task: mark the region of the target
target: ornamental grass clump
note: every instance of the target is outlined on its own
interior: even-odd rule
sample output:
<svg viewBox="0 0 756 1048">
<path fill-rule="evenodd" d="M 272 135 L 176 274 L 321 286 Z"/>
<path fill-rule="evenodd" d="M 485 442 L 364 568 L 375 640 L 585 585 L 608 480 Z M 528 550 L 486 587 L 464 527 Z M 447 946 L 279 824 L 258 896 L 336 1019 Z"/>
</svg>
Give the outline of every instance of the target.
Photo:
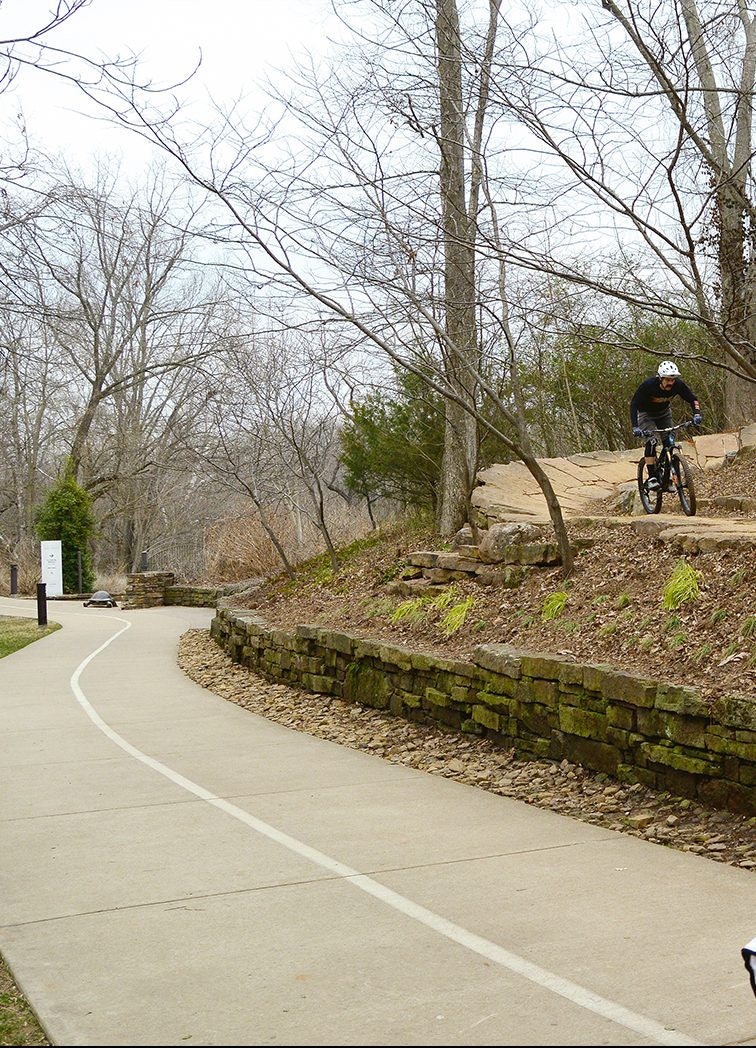
<svg viewBox="0 0 756 1048">
<path fill-rule="evenodd" d="M 748 614 L 744 620 L 740 628 L 740 634 L 745 638 L 756 637 L 756 614 Z"/>
<path fill-rule="evenodd" d="M 700 596 L 700 589 L 699 584 L 702 579 L 702 573 L 693 568 L 685 558 L 680 558 L 676 563 L 662 593 L 662 605 L 665 610 L 674 610 L 689 602 L 698 600 Z"/>
<path fill-rule="evenodd" d="M 417 622 L 421 620 L 424 614 L 426 606 L 429 602 L 427 597 L 418 597 L 404 601 L 398 605 L 390 617 L 390 622 L 393 626 L 406 621 L 411 622 Z"/>
<path fill-rule="evenodd" d="M 463 625 L 469 613 L 475 605 L 476 601 L 472 596 L 468 597 L 449 608 L 441 621 L 440 627 L 445 636 L 449 637 L 460 629 Z"/>
<path fill-rule="evenodd" d="M 554 619 L 561 615 L 569 598 L 569 593 L 565 590 L 560 590 L 548 595 L 543 602 L 541 612 L 541 617 L 542 621 L 549 621 Z"/>
<path fill-rule="evenodd" d="M 471 596 L 459 601 L 459 593 L 455 586 L 451 585 L 443 590 L 434 597 L 422 596 L 404 601 L 397 606 L 389 618 L 392 625 L 403 623 L 414 625 L 424 621 L 431 622 L 441 613 L 439 627 L 445 636 L 449 637 L 463 626 L 471 610 L 475 607 L 476 599 Z"/>
</svg>

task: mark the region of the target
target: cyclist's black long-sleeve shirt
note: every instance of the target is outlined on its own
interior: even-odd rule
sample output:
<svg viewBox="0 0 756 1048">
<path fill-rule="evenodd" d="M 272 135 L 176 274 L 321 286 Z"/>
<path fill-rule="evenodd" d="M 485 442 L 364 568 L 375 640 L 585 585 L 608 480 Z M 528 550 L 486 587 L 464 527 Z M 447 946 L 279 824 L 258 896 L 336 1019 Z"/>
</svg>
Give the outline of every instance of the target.
<svg viewBox="0 0 756 1048">
<path fill-rule="evenodd" d="M 695 409 L 698 398 L 680 378 L 676 378 L 673 386 L 669 389 L 662 389 L 658 376 L 654 376 L 641 383 L 631 400 L 630 409 L 631 423 L 633 427 L 637 427 L 638 412 L 642 411 L 653 417 L 658 417 L 664 414 L 671 400 L 676 396 L 680 396 Z"/>
</svg>

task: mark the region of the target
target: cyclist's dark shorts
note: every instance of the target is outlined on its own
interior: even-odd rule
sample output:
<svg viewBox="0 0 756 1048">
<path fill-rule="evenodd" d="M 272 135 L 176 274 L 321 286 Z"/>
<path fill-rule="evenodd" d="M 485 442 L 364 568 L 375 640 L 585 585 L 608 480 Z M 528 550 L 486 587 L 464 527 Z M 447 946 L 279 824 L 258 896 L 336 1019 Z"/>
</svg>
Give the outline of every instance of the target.
<svg viewBox="0 0 756 1048">
<path fill-rule="evenodd" d="M 672 410 L 671 406 L 667 406 L 661 414 L 657 415 L 652 415 L 646 412 L 638 411 L 638 426 L 645 432 L 672 427 L 673 423 Z"/>
</svg>

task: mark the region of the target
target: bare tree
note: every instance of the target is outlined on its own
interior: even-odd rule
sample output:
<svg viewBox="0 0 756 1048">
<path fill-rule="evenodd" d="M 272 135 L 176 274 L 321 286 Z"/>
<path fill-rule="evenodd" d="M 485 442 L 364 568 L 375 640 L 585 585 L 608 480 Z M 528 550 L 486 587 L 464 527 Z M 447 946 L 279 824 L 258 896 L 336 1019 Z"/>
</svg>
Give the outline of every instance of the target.
<svg viewBox="0 0 756 1048">
<path fill-rule="evenodd" d="M 481 415 L 477 396 L 496 393 L 496 384 L 483 387 L 476 316 L 481 310 L 475 258 L 489 72 L 499 5 L 491 2 L 488 30 L 470 27 L 485 61 L 465 61 L 462 98 L 459 92 L 460 57 L 455 53 L 455 5 L 409 5 L 410 26 L 395 21 L 360 65 L 344 62 L 323 81 L 305 74 L 293 88 L 286 116 L 297 120 L 296 147 L 287 158 L 271 150 L 269 129 L 250 130 L 228 115 L 204 162 L 196 148 L 183 145 L 164 123 L 156 123 L 136 106 L 120 117 L 175 157 L 192 179 L 220 203 L 229 217 L 219 220 L 218 234 L 245 256 L 236 265 L 245 266 L 255 283 L 306 295 L 322 320 L 351 327 L 355 342 L 371 343 L 401 367 L 435 378 L 435 387 L 449 403 L 448 462 L 457 461 L 458 469 L 448 469 L 446 505 L 455 509 L 440 516 L 444 533 L 451 533 L 462 518 L 474 477 L 470 435 L 479 423 L 493 428 L 513 454 L 535 461 L 521 442 Z M 536 475 L 546 494 L 567 572 L 571 567 L 569 544 L 559 507 L 544 473 L 536 467 Z M 444 128 L 440 119 L 439 63 L 451 72 L 444 93 Z M 382 3 L 376 5 L 391 19 L 398 8 Z M 507 409 L 507 422 L 518 428 L 518 416 Z M 442 205 L 439 170 L 445 183 Z M 418 63 L 407 62 L 407 50 Z"/>
<path fill-rule="evenodd" d="M 33 537 L 34 506 L 65 460 L 72 460 L 81 481 L 94 497 L 101 529 L 100 560 L 113 568 L 136 568 L 141 550 L 183 527 L 176 503 L 183 498 L 185 517 L 195 519 L 201 495 L 185 484 L 195 459 L 185 451 L 195 438 L 196 402 L 205 394 L 212 367 L 230 348 L 239 330 L 231 292 L 217 281 L 217 272 L 197 248 L 197 238 L 190 229 L 193 212 L 156 176 L 148 187 L 120 200 L 109 175 L 89 190 L 68 173 L 66 180 L 56 180 L 33 219 L 6 229 L 2 303 L 3 327 L 0 399 L 8 405 L 0 429 L 0 471 L 8 478 L 0 508 L 7 545 L 21 546 Z"/>
<path fill-rule="evenodd" d="M 39 317 L 13 310 L 2 310 L 2 348 L 4 364 L 0 392 L 0 522 L 1 541 L 9 556 L 18 561 L 30 556 L 34 543 L 34 514 L 43 492 L 55 476 L 59 457 L 65 445 L 66 424 L 61 401 L 68 380 L 58 361 L 57 351 Z"/>
<path fill-rule="evenodd" d="M 452 534 L 467 518 L 467 501 L 472 490 L 477 465 L 476 388 L 475 376 L 480 370 L 480 347 L 476 319 L 477 284 L 475 265 L 475 249 L 480 173 L 479 158 L 487 105 L 491 60 L 496 32 L 500 0 L 491 1 L 489 30 L 482 65 L 474 123 L 473 140 L 468 146 L 463 81 L 462 39 L 456 0 L 436 0 L 435 29 L 438 75 L 439 114 L 436 135 L 440 157 L 439 184 L 444 251 L 444 286 L 445 328 L 454 351 L 445 353 L 446 375 L 459 400 L 446 400 L 447 435 L 445 442 L 439 522 L 442 534 Z M 472 168 L 468 184 L 468 167 Z"/>
<path fill-rule="evenodd" d="M 282 468 L 289 479 L 289 498 L 296 514 L 305 514 L 321 535 L 334 571 L 338 569 L 338 559 L 332 535 L 332 522 L 347 501 L 347 495 L 338 480 L 342 471 L 340 458 L 339 425 L 340 411 L 314 362 L 309 356 L 306 345 L 293 346 L 289 339 L 289 345 L 279 347 L 284 350 L 275 369 L 268 369 L 272 382 L 261 390 L 260 405 L 266 416 L 272 433 L 276 434 Z M 333 502 L 341 503 L 335 509 Z"/>
<path fill-rule="evenodd" d="M 261 524 L 275 548 L 286 571 L 291 572 L 292 558 L 275 529 L 284 509 L 291 518 L 300 548 L 294 552 L 300 560 L 305 548 L 303 526 L 306 521 L 319 533 L 334 570 L 338 562 L 332 530 L 350 498 L 340 483 L 339 432 L 340 407 L 334 398 L 333 375 L 325 380 L 316 355 L 305 340 L 297 340 L 283 332 L 267 332 L 236 348 L 225 374 L 218 374 L 214 394 L 206 409 L 209 422 L 204 450 L 197 448 L 201 466 L 231 490 L 244 494 L 254 505 Z"/>
<path fill-rule="evenodd" d="M 510 28 L 510 39 L 516 39 L 519 55 L 510 47 L 496 56 L 492 92 L 494 106 L 520 123 L 522 155 L 537 164 L 537 177 L 522 166 L 522 185 L 530 201 L 520 218 L 509 209 L 503 243 L 488 235 L 489 248 L 506 256 L 508 264 L 557 275 L 577 286 L 599 290 L 618 319 L 616 344 L 627 344 L 621 332 L 629 311 L 640 309 L 669 322 L 673 333 L 679 320 L 700 324 L 721 354 L 703 357 L 728 373 L 729 417 L 733 423 L 756 416 L 756 316 L 753 291 L 754 186 L 751 172 L 756 25 L 745 4 L 666 0 L 662 3 L 602 0 L 601 5 L 585 3 L 586 30 L 545 41 Z M 676 346 L 660 344 L 659 355 L 669 355 Z M 501 200 L 506 189 L 500 178 L 495 193 Z"/>
<path fill-rule="evenodd" d="M 24 286 L 36 288 L 39 297 L 35 307 L 58 346 L 72 380 L 72 393 L 80 402 L 71 439 L 70 456 L 77 474 L 86 460 L 93 423 L 104 405 L 118 397 L 121 406 L 138 401 L 145 406 L 168 375 L 190 370 L 209 356 L 223 352 L 226 333 L 221 322 L 222 291 L 200 279 L 192 255 L 191 214 L 174 223 L 175 200 L 156 177 L 147 195 L 134 194 L 122 204 L 117 200 L 110 177 L 102 176 L 94 191 L 78 187 L 72 179 L 55 186 L 48 196 L 49 206 L 37 222 L 19 228 L 16 235 L 25 259 Z M 105 478 L 96 476 L 89 462 L 85 482 L 102 488 Z M 166 398 L 176 401 L 168 377 Z"/>
</svg>

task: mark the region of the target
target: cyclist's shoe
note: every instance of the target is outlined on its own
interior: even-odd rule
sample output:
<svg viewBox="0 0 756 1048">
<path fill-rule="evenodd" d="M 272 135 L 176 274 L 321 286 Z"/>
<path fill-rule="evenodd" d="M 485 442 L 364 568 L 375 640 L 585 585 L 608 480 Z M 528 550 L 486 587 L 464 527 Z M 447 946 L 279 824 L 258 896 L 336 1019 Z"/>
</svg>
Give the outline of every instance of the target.
<svg viewBox="0 0 756 1048">
<path fill-rule="evenodd" d="M 649 491 L 657 491 L 661 488 L 661 484 L 657 478 L 652 476 L 653 477 L 649 477 L 646 483 L 646 489 Z"/>
</svg>

